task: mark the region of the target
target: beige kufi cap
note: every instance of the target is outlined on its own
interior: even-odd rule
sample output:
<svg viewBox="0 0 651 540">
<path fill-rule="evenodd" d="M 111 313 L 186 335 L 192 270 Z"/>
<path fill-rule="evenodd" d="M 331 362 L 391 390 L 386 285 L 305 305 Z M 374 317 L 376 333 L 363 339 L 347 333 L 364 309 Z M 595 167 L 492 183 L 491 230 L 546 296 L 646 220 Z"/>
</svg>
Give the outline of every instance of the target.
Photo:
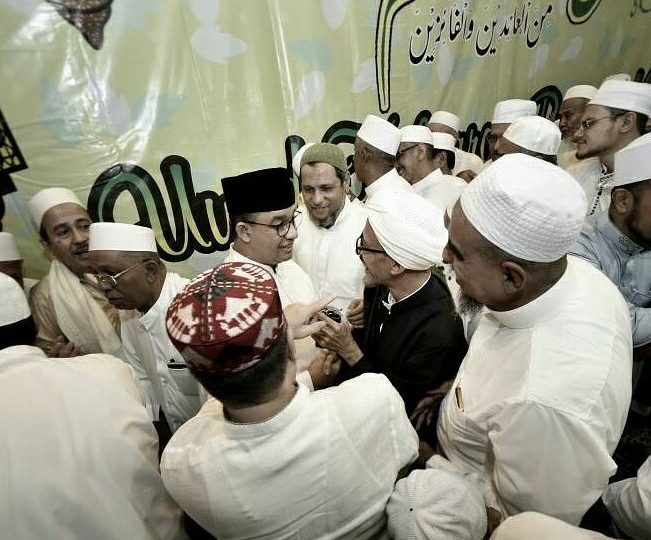
<svg viewBox="0 0 651 540">
<path fill-rule="evenodd" d="M 572 176 L 557 166 L 524 154 L 510 154 L 502 157 L 481 172 L 462 193 L 460 200 L 461 207 L 468 220 L 484 238 L 510 255 L 529 261 L 540 262 L 553 262 L 566 255 L 581 231 L 587 209 L 587 201 L 583 190 Z"/>
<path fill-rule="evenodd" d="M 615 154 L 614 159 L 614 179 L 613 186 L 621 186 L 651 179 L 651 132 L 634 140 L 627 146 Z"/>
<path fill-rule="evenodd" d="M 373 115 L 368 115 L 357 132 L 357 136 L 368 144 L 385 153 L 394 156 L 398 149 L 400 143 L 401 135 L 400 129 L 389 122 L 383 119 Z"/>
<path fill-rule="evenodd" d="M 60 204 L 71 203 L 77 204 L 84 207 L 74 192 L 66 188 L 53 187 L 42 190 L 32 197 L 28 204 L 28 208 L 33 221 L 37 228 L 40 228 L 43 215 L 50 209 Z"/>
<path fill-rule="evenodd" d="M 89 251 L 116 251 L 139 252 L 146 252 L 157 253 L 154 231 L 150 228 L 131 224 L 104 222 L 91 224 L 89 232 Z"/>
<path fill-rule="evenodd" d="M 12 234 L 7 232 L 0 232 L 0 262 L 16 261 L 20 261 L 22 258 L 17 248 L 14 238 Z"/>
<path fill-rule="evenodd" d="M 627 111 L 631 111 L 643 114 L 647 116 L 651 116 L 651 84 L 636 82 L 617 80 L 608 80 L 601 85 L 596 95 L 589 103 L 589 105 L 597 105 L 621 109 Z"/>
<path fill-rule="evenodd" d="M 9 325 L 23 320 L 30 317 L 31 313 L 28 304 L 27 299 L 23 290 L 15 280 L 4 273 L 0 273 L 0 297 L 2 300 L 0 303 L 0 327 Z"/>
<path fill-rule="evenodd" d="M 401 143 L 405 143 L 409 142 L 416 143 L 422 143 L 432 145 L 432 132 L 426 126 L 418 125 L 408 125 L 400 129 L 401 135 Z"/>
<path fill-rule="evenodd" d="M 569 88 L 566 92 L 563 98 L 563 101 L 574 98 L 593 99 L 596 94 L 598 90 L 596 87 L 589 85 L 577 85 Z"/>
<path fill-rule="evenodd" d="M 518 99 L 509 99 L 496 103 L 491 123 L 495 124 L 506 123 L 511 123 L 521 117 L 535 115 L 537 114 L 537 107 L 536 103 L 530 100 Z"/>
<path fill-rule="evenodd" d="M 547 155 L 556 155 L 560 146 L 561 138 L 561 132 L 554 122 L 540 116 L 526 116 L 515 121 L 507 128 L 503 135 L 504 138 L 521 147 L 531 151 Z"/>
<path fill-rule="evenodd" d="M 431 124 L 438 123 L 447 126 L 456 131 L 459 131 L 460 125 L 460 120 L 458 116 L 452 113 L 447 111 L 440 110 L 434 112 L 427 124 Z"/>
</svg>

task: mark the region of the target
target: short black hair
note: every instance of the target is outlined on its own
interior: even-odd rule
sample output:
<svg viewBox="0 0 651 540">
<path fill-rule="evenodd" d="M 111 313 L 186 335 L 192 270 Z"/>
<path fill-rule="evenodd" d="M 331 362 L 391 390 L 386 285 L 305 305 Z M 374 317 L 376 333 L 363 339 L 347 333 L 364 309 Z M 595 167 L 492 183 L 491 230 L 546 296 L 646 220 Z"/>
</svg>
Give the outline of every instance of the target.
<svg viewBox="0 0 651 540">
<path fill-rule="evenodd" d="M 0 326 L 0 349 L 2 349 L 17 345 L 33 345 L 36 338 L 36 329 L 34 321 L 31 315 L 26 318 L 8 325 Z"/>
<path fill-rule="evenodd" d="M 267 350 L 259 362 L 241 372 L 228 376 L 217 375 L 205 370 L 201 370 L 189 365 L 190 371 L 203 387 L 214 397 L 222 402 L 229 402 L 245 406 L 250 406 L 264 403 L 269 400 L 280 387 L 285 377 L 287 371 L 289 346 L 287 332 L 283 331 L 282 335 L 274 345 Z M 245 354 L 249 351 L 241 347 L 232 346 L 226 348 L 220 355 L 236 355 Z"/>
<path fill-rule="evenodd" d="M 625 114 L 628 112 L 632 112 L 635 114 L 636 118 L 635 122 L 636 128 L 640 134 L 644 134 L 646 131 L 646 125 L 648 121 L 648 116 L 638 112 L 634 111 L 630 111 L 623 109 L 611 107 L 606 106 L 605 108 L 609 111 L 611 115 L 616 116 L 620 116 Z"/>
<path fill-rule="evenodd" d="M 454 152 L 448 150 L 442 149 L 437 149 L 429 144 L 425 144 L 426 151 L 426 155 L 429 160 L 434 160 L 439 153 L 444 151 L 446 158 L 446 163 L 448 168 L 453 169 L 455 165 L 455 161 L 456 157 Z"/>
</svg>

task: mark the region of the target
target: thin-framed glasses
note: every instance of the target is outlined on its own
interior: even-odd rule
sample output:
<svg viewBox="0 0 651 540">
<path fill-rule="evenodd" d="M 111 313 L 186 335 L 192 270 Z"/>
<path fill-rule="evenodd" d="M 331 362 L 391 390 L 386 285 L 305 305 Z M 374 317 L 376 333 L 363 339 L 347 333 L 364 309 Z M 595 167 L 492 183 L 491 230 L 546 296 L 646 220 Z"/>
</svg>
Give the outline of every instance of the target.
<svg viewBox="0 0 651 540">
<path fill-rule="evenodd" d="M 594 119 L 589 119 L 583 120 L 580 122 L 580 126 L 584 131 L 588 129 L 593 125 L 599 121 L 600 121 L 604 119 L 614 118 L 620 116 L 621 116 L 626 113 L 618 113 L 612 115 L 601 117 Z"/>
<path fill-rule="evenodd" d="M 396 154 L 396 158 L 399 159 L 403 156 L 402 155 L 411 149 L 412 149 L 418 146 L 421 143 L 416 143 L 397 151 Z"/>
<path fill-rule="evenodd" d="M 384 250 L 375 248 L 370 248 L 363 245 L 363 238 L 361 234 L 356 241 L 355 250 L 356 256 L 360 256 L 362 252 L 366 252 L 383 254 L 387 253 Z"/>
<path fill-rule="evenodd" d="M 100 286 L 106 288 L 116 288 L 118 285 L 117 280 L 128 272 L 144 262 L 146 261 L 141 259 L 140 261 L 114 275 L 112 275 L 105 273 L 96 273 L 95 276 Z"/>
<path fill-rule="evenodd" d="M 287 235 L 292 225 L 296 230 L 300 224 L 302 220 L 302 212 L 296 210 L 290 220 L 284 221 L 278 224 L 272 224 L 264 223 L 253 221 L 241 220 L 246 223 L 254 224 L 276 229 L 278 236 L 283 237 Z"/>
</svg>

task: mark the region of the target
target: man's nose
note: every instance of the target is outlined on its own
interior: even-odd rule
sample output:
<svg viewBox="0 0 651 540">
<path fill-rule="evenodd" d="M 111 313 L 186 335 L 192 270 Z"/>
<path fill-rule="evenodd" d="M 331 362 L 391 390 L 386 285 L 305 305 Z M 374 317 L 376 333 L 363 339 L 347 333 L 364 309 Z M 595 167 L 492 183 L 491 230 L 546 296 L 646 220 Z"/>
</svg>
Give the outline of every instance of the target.
<svg viewBox="0 0 651 540">
<path fill-rule="evenodd" d="M 77 244 L 81 244 L 87 242 L 89 237 L 89 233 L 85 230 L 81 228 L 75 227 L 73 229 L 73 235 L 72 239 L 73 243 Z"/>
<path fill-rule="evenodd" d="M 298 232 L 296 224 L 294 221 L 292 221 L 289 228 L 287 234 L 284 236 L 288 239 L 293 239 L 297 238 L 298 234 Z"/>
</svg>

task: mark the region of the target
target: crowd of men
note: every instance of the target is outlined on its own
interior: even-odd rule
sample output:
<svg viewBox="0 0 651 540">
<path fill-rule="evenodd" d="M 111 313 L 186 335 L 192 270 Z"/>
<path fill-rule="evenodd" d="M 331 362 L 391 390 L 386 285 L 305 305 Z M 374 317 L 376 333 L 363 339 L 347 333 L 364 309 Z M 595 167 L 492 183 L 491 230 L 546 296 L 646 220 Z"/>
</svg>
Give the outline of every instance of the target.
<svg viewBox="0 0 651 540">
<path fill-rule="evenodd" d="M 47 275 L 36 283 L 22 275 L 22 260 L 11 233 L 0 232 L 0 404 L 6 415 L 0 434 L 0 520 L 3 538 L 33 539 L 330 538 L 552 539 L 563 538 L 651 538 L 651 457 L 641 464 L 637 476 L 608 485 L 619 465 L 612 459 L 630 412 L 649 419 L 648 357 L 651 346 L 651 144 L 651 85 L 614 77 L 595 87 L 581 84 L 566 91 L 557 123 L 537 115 L 535 102 L 513 98 L 494 105 L 488 162 L 458 148 L 460 118 L 450 111 L 434 111 L 427 125 L 397 127 L 377 116 L 367 115 L 354 140 L 353 171 L 365 190 L 363 201 L 352 193 L 345 153 L 337 144 L 309 143 L 293 159 L 299 194 L 285 168 L 264 169 L 221 180 L 233 239 L 224 262 L 190 280 L 168 271 L 158 255 L 155 230 L 122 223 L 94 223 L 73 191 L 56 186 L 42 190 L 29 201 L 30 215 L 52 260 Z M 586 513 L 599 505 L 610 513 L 602 533 L 579 528 Z"/>
</svg>

